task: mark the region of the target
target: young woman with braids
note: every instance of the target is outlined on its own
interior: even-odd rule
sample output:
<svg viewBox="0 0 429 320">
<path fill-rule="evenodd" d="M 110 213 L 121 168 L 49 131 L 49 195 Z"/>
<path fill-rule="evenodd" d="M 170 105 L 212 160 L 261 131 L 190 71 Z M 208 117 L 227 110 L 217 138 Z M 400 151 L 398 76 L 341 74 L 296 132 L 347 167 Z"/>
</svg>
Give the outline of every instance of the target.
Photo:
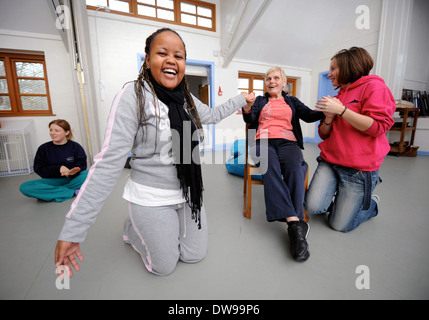
<svg viewBox="0 0 429 320">
<path fill-rule="evenodd" d="M 207 248 L 207 224 L 203 201 L 203 186 L 198 152 L 191 153 L 198 147 L 202 131 L 202 124 L 215 124 L 243 107 L 248 110 L 255 100 L 254 94 L 243 93 L 212 109 L 195 98 L 189 91 L 185 75 L 186 59 L 186 49 L 182 39 L 174 30 L 162 28 L 147 38 L 145 50 L 146 57 L 137 81 L 125 85 L 114 100 L 109 118 L 102 150 L 95 158 L 94 164 L 89 171 L 88 177 L 67 215 L 55 252 L 56 267 L 65 266 L 69 276 L 73 275 L 72 266 L 77 272 L 80 268 L 76 257 L 82 262 L 83 257 L 79 247 L 114 186 L 131 151 L 131 174 L 125 186 L 123 196 L 128 202 L 129 215 L 125 221 L 123 239 L 139 253 L 148 271 L 158 275 L 167 275 L 173 272 L 179 260 L 189 263 L 197 263 L 205 257 Z"/>
</svg>

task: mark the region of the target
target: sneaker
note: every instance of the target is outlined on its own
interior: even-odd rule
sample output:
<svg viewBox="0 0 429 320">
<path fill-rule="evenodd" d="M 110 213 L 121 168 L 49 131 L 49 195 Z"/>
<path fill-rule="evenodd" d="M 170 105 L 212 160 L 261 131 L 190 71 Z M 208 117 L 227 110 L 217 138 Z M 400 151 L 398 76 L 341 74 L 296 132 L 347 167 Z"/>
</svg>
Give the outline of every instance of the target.
<svg viewBox="0 0 429 320">
<path fill-rule="evenodd" d="M 299 221 L 293 222 L 288 224 L 288 231 L 290 242 L 290 246 L 291 254 L 294 259 L 299 262 L 304 262 L 309 258 L 310 254 L 308 248 L 308 244 L 306 240 L 308 236 L 310 229 L 309 224 L 304 221 Z"/>
</svg>

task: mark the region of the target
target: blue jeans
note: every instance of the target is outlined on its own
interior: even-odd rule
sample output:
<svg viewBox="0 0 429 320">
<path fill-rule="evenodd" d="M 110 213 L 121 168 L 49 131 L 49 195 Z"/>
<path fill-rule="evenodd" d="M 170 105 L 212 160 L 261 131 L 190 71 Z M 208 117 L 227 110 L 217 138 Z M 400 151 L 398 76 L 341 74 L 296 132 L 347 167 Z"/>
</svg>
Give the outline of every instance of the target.
<svg viewBox="0 0 429 320">
<path fill-rule="evenodd" d="M 331 228 L 338 231 L 347 232 L 356 228 L 362 223 L 378 214 L 378 203 L 372 196 L 372 192 L 381 181 L 378 170 L 370 172 L 362 171 L 329 163 L 318 157 L 318 166 L 315 172 L 305 197 L 305 208 L 309 214 L 323 214 L 330 211 L 328 222 Z"/>
</svg>

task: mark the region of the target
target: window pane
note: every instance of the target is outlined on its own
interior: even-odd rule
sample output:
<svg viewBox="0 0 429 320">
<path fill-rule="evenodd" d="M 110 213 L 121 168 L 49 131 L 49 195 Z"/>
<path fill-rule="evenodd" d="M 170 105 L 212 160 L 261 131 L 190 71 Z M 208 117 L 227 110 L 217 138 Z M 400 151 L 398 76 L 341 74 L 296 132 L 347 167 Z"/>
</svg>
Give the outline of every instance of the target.
<svg viewBox="0 0 429 320">
<path fill-rule="evenodd" d="M 5 76 L 6 74 L 5 75 L 4 61 L 0 61 L 0 76 Z"/>
<path fill-rule="evenodd" d="M 262 80 L 253 80 L 253 88 L 256 90 L 263 90 L 264 88 L 264 81 Z"/>
<path fill-rule="evenodd" d="M 139 0 L 138 3 L 148 4 L 151 5 L 155 6 L 155 0 Z"/>
<path fill-rule="evenodd" d="M 243 89 L 245 88 L 248 89 L 249 87 L 249 79 L 239 79 L 239 83 L 238 87 L 240 88 L 244 88 Z"/>
<path fill-rule="evenodd" d="M 240 90 L 240 88 L 237 92 L 238 95 L 242 93 L 242 92 L 246 92 L 249 93 L 248 90 Z"/>
<path fill-rule="evenodd" d="M 182 12 L 196 14 L 196 6 L 192 4 L 185 3 L 181 3 L 181 10 Z"/>
<path fill-rule="evenodd" d="M 86 4 L 91 6 L 95 6 L 99 5 L 103 6 L 107 6 L 107 0 L 86 0 Z"/>
<path fill-rule="evenodd" d="M 0 96 L 0 110 L 4 111 L 11 110 L 10 100 L 8 96 Z"/>
<path fill-rule="evenodd" d="M 264 91 L 255 90 L 255 92 L 254 90 L 255 96 L 263 96 L 264 95 Z"/>
<path fill-rule="evenodd" d="M 127 2 L 115 0 L 110 0 L 109 4 L 109 8 L 113 10 L 124 12 L 127 12 L 127 14 L 130 10 L 129 9 L 129 3 Z"/>
<path fill-rule="evenodd" d="M 198 15 L 206 17 L 212 18 L 212 11 L 211 9 L 199 6 L 198 9 Z"/>
<path fill-rule="evenodd" d="M 210 19 L 198 17 L 198 26 L 206 27 L 208 28 L 212 28 L 212 21 Z"/>
<path fill-rule="evenodd" d="M 48 103 L 48 101 L 46 97 L 38 96 L 22 96 L 21 99 L 22 106 L 23 110 L 49 110 Z"/>
<path fill-rule="evenodd" d="M 138 8 L 138 13 L 139 15 L 143 15 L 151 17 L 156 17 L 156 9 L 152 7 L 145 6 L 139 5 Z"/>
<path fill-rule="evenodd" d="M 7 80 L 5 79 L 0 79 L 0 93 L 8 93 L 8 91 Z"/>
<path fill-rule="evenodd" d="M 157 3 L 158 7 L 161 7 L 170 9 L 174 9 L 174 4 L 173 0 L 158 0 Z"/>
<path fill-rule="evenodd" d="M 157 9 L 158 17 L 160 19 L 168 20 L 173 21 L 174 21 L 174 12 L 172 11 L 165 10 L 161 9 Z"/>
<path fill-rule="evenodd" d="M 27 94 L 46 94 L 45 81 L 43 80 L 32 80 L 18 79 L 19 89 L 20 93 Z"/>
<path fill-rule="evenodd" d="M 182 23 L 196 25 L 196 16 L 185 14 L 181 14 L 181 21 Z"/>
<path fill-rule="evenodd" d="M 15 62 L 16 70 L 18 78 L 19 77 L 32 77 L 43 78 L 44 76 L 43 64 L 41 63 L 20 62 Z"/>
</svg>

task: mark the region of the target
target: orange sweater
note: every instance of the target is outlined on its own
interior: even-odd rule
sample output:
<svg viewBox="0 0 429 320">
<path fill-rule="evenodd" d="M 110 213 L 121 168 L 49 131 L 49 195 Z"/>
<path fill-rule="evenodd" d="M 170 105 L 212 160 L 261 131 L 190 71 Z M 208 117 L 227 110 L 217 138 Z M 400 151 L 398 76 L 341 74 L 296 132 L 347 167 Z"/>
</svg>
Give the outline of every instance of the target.
<svg viewBox="0 0 429 320">
<path fill-rule="evenodd" d="M 255 139 L 266 139 L 281 138 L 286 139 L 292 141 L 297 141 L 293 133 L 293 128 L 291 123 L 292 117 L 292 111 L 290 107 L 282 97 L 281 99 L 269 100 L 267 104 L 263 108 L 260 113 L 258 130 Z"/>
</svg>

